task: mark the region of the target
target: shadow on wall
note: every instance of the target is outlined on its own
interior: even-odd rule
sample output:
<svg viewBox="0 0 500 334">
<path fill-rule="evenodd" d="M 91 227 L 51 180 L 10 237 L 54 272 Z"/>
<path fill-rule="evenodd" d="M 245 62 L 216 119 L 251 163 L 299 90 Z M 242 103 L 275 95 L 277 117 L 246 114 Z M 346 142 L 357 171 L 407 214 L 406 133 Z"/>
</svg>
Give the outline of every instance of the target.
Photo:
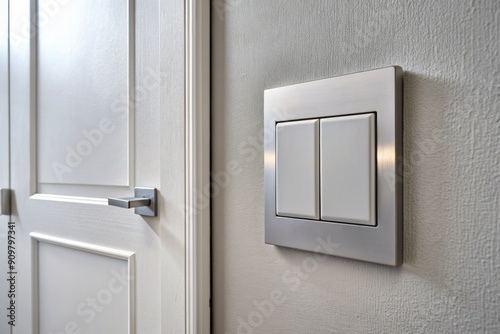
<svg viewBox="0 0 500 334">
<path fill-rule="evenodd" d="M 404 188 L 404 269 L 425 279 L 439 284 L 443 282 L 445 252 L 448 247 L 446 238 L 447 222 L 446 204 L 443 196 L 443 182 L 448 178 L 446 153 L 447 135 L 444 129 L 444 115 L 448 106 L 447 83 L 439 79 L 421 75 L 413 72 L 404 72 L 404 128 L 403 133 L 404 145 L 403 150 Z"/>
</svg>

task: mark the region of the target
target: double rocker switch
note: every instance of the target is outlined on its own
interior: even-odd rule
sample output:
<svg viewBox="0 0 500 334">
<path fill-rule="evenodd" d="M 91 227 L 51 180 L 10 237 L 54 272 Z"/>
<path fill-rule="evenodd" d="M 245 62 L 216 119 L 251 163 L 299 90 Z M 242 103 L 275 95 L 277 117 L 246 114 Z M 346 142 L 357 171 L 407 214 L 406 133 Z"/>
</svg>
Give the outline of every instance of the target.
<svg viewBox="0 0 500 334">
<path fill-rule="evenodd" d="M 376 152 L 375 113 L 350 115 L 299 121 L 289 121 L 276 123 L 276 216 L 376 226 Z"/>
<path fill-rule="evenodd" d="M 264 126 L 274 134 L 264 142 L 265 243 L 273 245 L 293 248 L 393 266 L 402 265 L 403 220 L 402 195 L 403 178 L 388 177 L 401 170 L 402 142 L 403 70 L 397 66 L 390 67 L 269 89 L 264 92 Z M 334 246 L 327 250 L 317 246 L 327 240 Z"/>
</svg>

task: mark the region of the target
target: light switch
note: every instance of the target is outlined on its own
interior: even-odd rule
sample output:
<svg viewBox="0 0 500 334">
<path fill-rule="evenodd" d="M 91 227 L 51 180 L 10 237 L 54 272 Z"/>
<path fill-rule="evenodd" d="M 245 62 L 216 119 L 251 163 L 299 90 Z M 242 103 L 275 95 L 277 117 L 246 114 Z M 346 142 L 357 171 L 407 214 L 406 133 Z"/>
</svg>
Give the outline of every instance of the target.
<svg viewBox="0 0 500 334">
<path fill-rule="evenodd" d="M 342 116 L 321 119 L 320 128 L 320 158 L 321 220 L 376 226 L 376 181 L 375 169 L 376 164 L 375 139 L 375 113 L 348 116 Z"/>
<path fill-rule="evenodd" d="M 319 120 L 308 120 L 304 121 L 294 121 L 278 123 L 276 126 L 276 207 L 277 215 L 281 216 L 312 219 L 319 219 Z"/>
<path fill-rule="evenodd" d="M 403 159 L 402 142 L 403 71 L 398 65 L 380 69 L 349 74 L 342 76 L 269 89 L 264 92 L 264 127 L 265 131 L 264 154 L 265 243 L 281 247 L 287 247 L 394 266 L 402 265 L 403 235 L 403 176 L 401 172 Z"/>
</svg>

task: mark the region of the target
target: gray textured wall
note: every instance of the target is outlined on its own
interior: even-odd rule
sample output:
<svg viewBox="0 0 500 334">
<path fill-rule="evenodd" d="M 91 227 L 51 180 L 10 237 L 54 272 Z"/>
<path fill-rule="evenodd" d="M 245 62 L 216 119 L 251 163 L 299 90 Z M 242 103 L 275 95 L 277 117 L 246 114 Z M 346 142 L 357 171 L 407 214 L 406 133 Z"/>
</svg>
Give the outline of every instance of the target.
<svg viewBox="0 0 500 334">
<path fill-rule="evenodd" d="M 500 2 L 496 0 L 470 1 L 435 0 L 418 1 L 304 0 L 214 0 L 213 8 L 213 169 L 218 181 L 213 202 L 213 317 L 215 333 L 500 333 L 500 148 Z M 297 272 L 312 253 L 264 245 L 263 164 L 263 93 L 265 89 L 390 65 L 401 65 L 405 71 L 404 117 L 405 188 L 404 193 L 404 265 L 397 269 L 329 256 L 309 273 Z"/>
</svg>

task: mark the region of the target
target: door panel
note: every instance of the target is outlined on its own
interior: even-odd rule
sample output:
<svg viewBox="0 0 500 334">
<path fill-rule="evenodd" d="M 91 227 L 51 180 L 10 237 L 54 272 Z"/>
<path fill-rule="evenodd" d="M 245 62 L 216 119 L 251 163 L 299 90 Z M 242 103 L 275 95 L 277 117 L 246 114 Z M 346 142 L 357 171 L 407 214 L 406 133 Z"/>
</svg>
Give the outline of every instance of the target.
<svg viewBox="0 0 500 334">
<path fill-rule="evenodd" d="M 127 333 L 132 332 L 134 309 L 132 299 L 134 283 L 129 274 L 129 268 L 133 268 L 134 261 L 133 253 L 120 252 L 115 250 L 97 249 L 84 244 L 72 243 L 66 243 L 62 240 L 34 235 L 34 249 L 37 259 L 33 269 L 38 281 L 38 301 L 36 306 L 39 310 L 39 333 L 52 333 L 67 332 L 70 327 L 73 332 L 94 333 Z"/>
<path fill-rule="evenodd" d="M 43 190 L 43 184 L 67 184 L 110 186 L 126 186 L 130 185 L 129 158 L 131 137 L 129 133 L 129 120 L 132 116 L 129 92 L 134 85 L 134 23 L 132 18 L 135 14 L 133 3 L 126 0 L 118 0 L 94 1 L 71 1 L 62 7 L 59 13 L 44 24 L 40 24 L 37 36 L 37 88 L 37 118 L 38 182 Z M 37 9 L 39 15 L 54 0 L 41 0 Z"/>
</svg>

